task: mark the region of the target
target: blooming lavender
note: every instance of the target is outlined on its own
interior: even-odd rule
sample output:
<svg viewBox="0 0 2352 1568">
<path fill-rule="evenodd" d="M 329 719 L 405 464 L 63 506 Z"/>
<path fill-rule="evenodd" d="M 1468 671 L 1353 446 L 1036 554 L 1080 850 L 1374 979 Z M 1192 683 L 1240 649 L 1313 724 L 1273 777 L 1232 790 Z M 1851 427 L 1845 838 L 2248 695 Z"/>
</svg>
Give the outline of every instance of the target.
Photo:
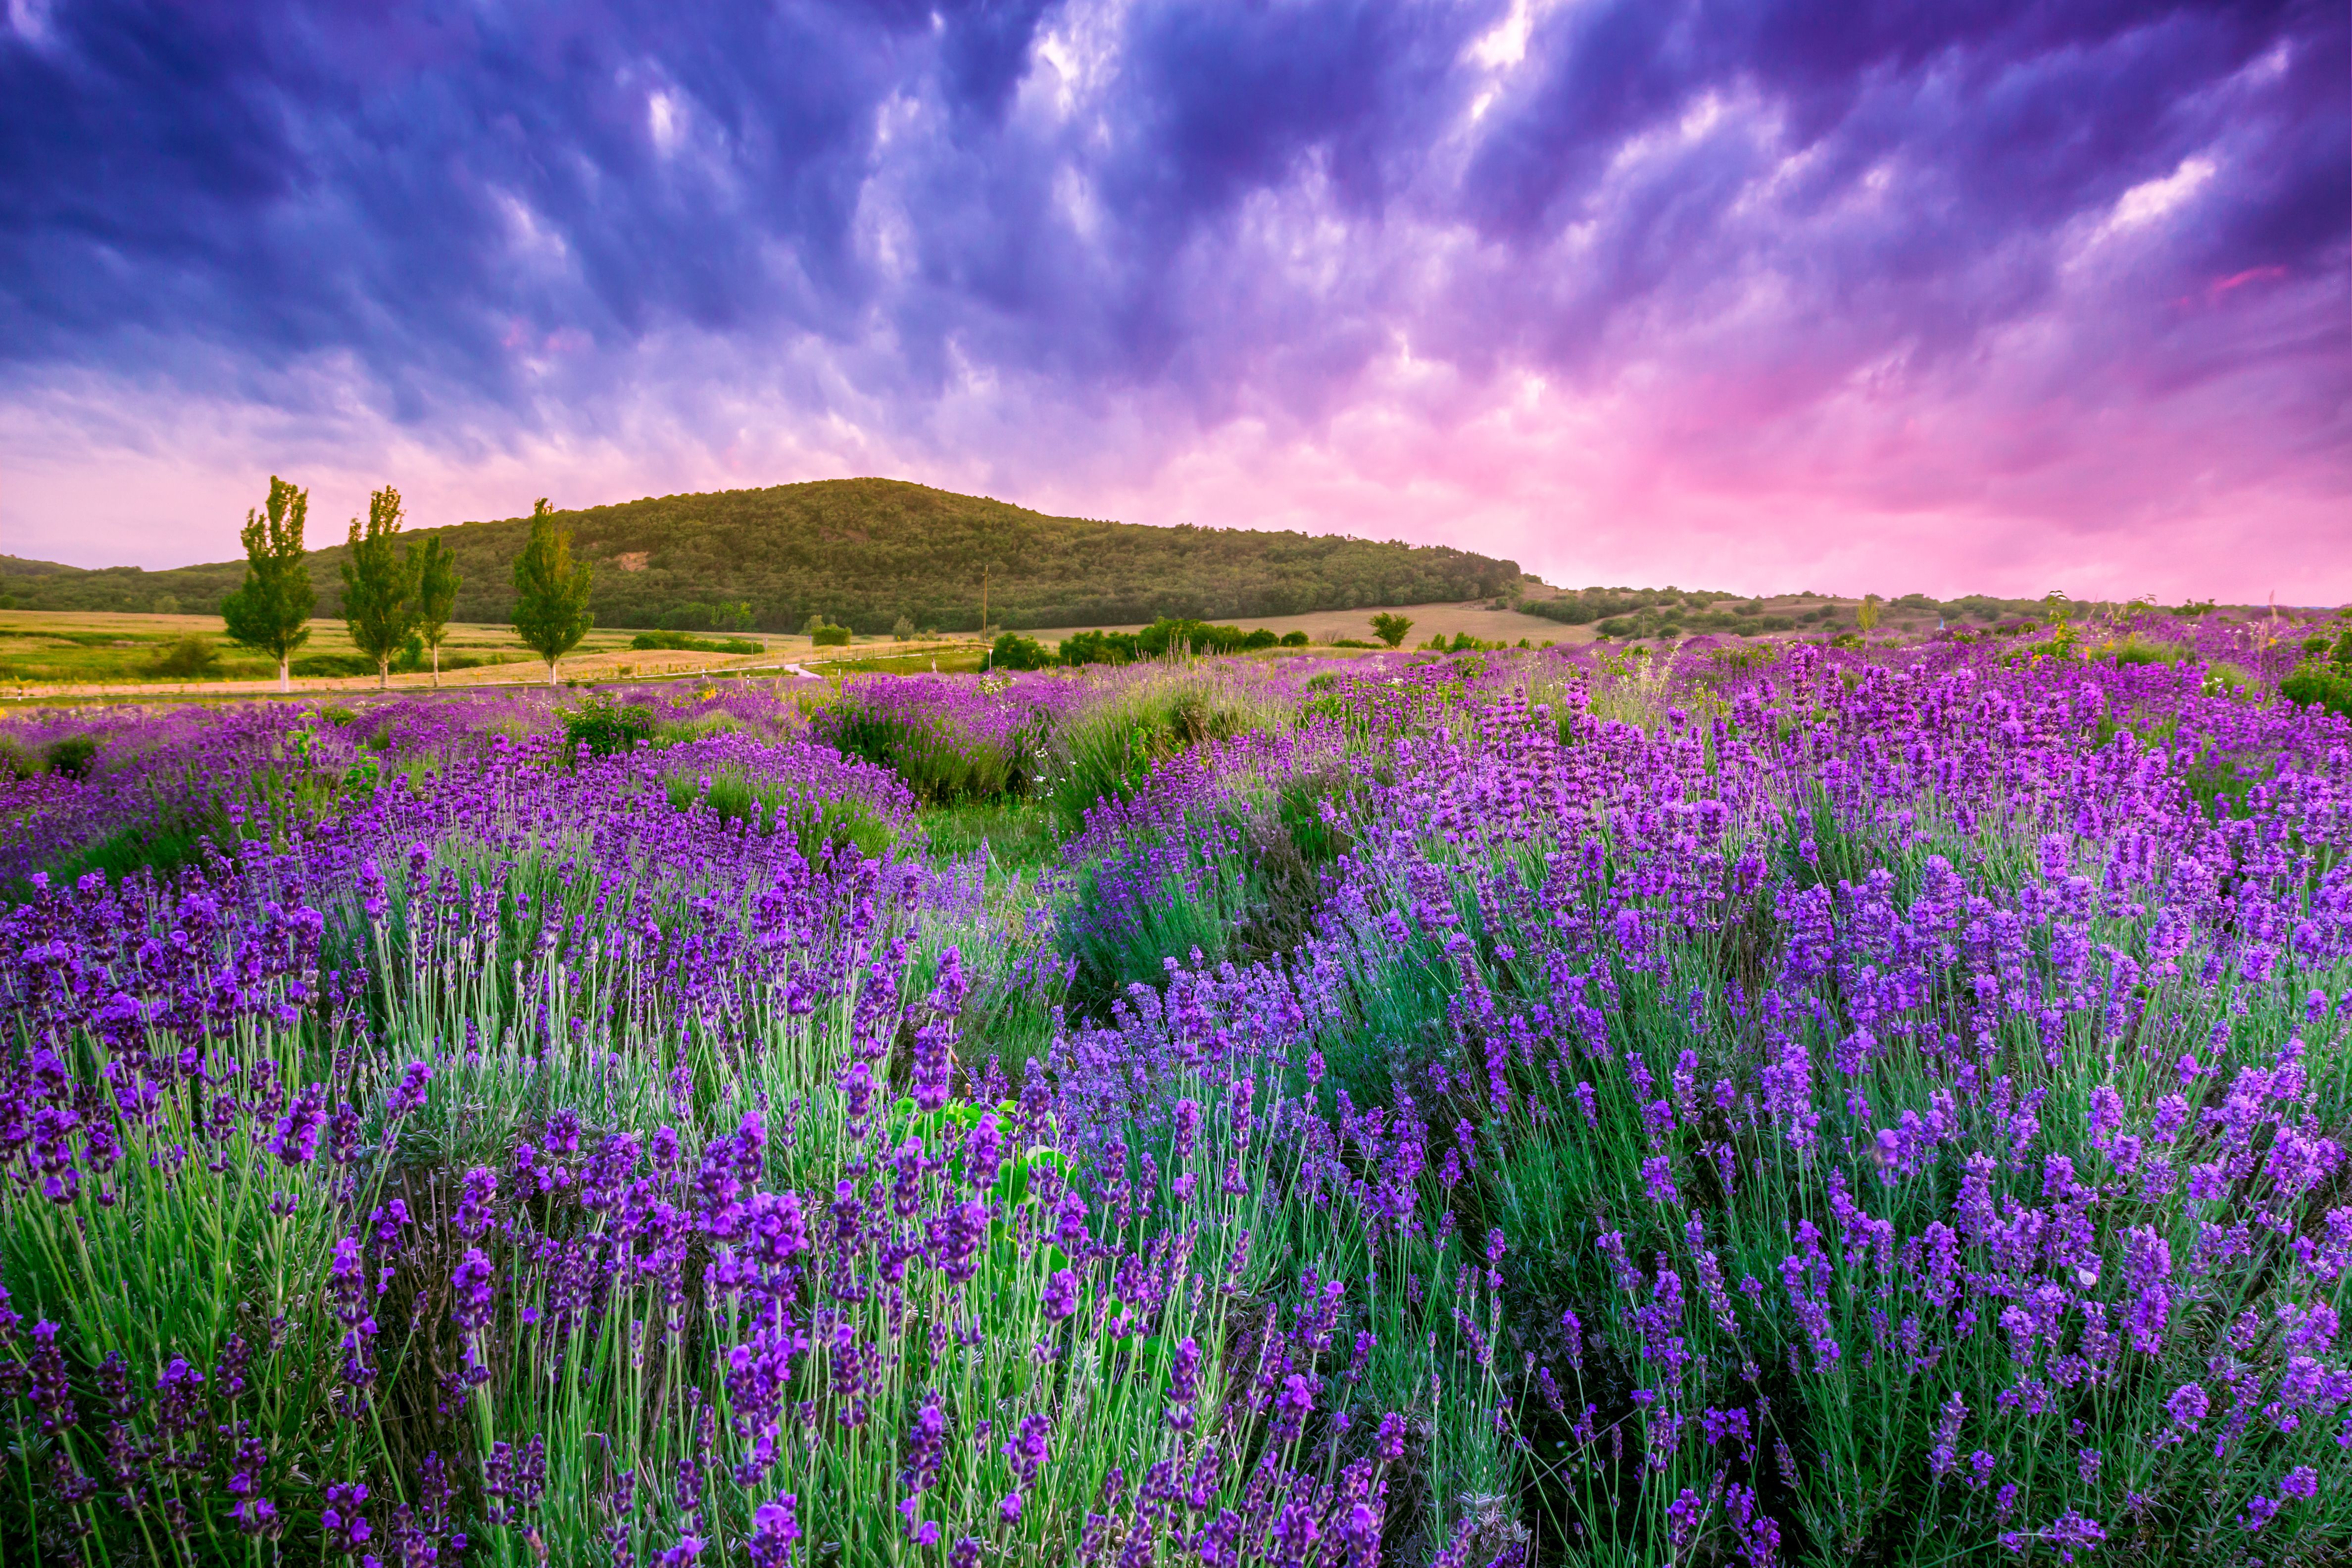
<svg viewBox="0 0 2352 1568">
<path fill-rule="evenodd" d="M 658 742 L 602 758 L 563 745 L 559 697 L 106 716 L 110 773 L 17 782 L 5 849 L 24 892 L 0 917 L 0 1215 L 43 1279 L 39 1321 L 0 1313 L 0 1421 L 53 1458 L 0 1484 L 4 1532 L 197 1562 L 266 1543 L 320 1560 L 796 1563 L 923 1552 L 948 1561 L 1367 1563 L 1413 1551 L 1488 1563 L 1563 1537 L 1622 1559 L 1773 1562 L 1832 1538 L 1891 1561 L 2094 1552 L 2313 1554 L 2333 1539 L 2352 1391 L 2339 1335 L 2352 1211 L 2343 1201 L 2352 729 L 2274 696 L 2285 662 L 2254 628 L 2123 618 L 2108 630 L 2178 642 L 2180 662 L 2116 663 L 1981 639 L 1736 659 L 1570 651 L 856 685 L 813 722 L 789 692 L 643 692 Z M 974 797 L 1075 830 L 1032 871 L 929 854 L 919 802 Z M 82 847 L 194 796 L 214 815 L 210 850 L 121 876 L 63 874 Z"/>
</svg>

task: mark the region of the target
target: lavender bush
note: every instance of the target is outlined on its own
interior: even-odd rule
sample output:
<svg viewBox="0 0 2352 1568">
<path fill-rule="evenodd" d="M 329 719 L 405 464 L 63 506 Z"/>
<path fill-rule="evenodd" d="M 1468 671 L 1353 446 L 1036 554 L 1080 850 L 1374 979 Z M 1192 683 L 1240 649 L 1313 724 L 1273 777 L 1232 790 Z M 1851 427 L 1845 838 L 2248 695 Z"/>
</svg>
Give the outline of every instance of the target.
<svg viewBox="0 0 2352 1568">
<path fill-rule="evenodd" d="M 2147 616 L 2053 637 L 1766 653 L 1700 643 L 1667 656 L 1500 653 L 864 681 L 814 704 L 782 692 L 626 693 L 648 712 L 606 756 L 572 742 L 552 696 L 10 718 L 11 756 L 87 735 L 88 765 L 0 779 L 0 1546 L 11 1563 L 1371 1564 L 2333 1561 L 2352 1533 L 2352 1373 L 2339 1341 L 2352 1225 L 2344 1139 L 2352 1089 L 2352 722 L 2279 692 L 2299 653 L 2247 627 Z M 1043 872 L 931 849 L 934 814 L 982 802 L 1067 826 Z"/>
</svg>

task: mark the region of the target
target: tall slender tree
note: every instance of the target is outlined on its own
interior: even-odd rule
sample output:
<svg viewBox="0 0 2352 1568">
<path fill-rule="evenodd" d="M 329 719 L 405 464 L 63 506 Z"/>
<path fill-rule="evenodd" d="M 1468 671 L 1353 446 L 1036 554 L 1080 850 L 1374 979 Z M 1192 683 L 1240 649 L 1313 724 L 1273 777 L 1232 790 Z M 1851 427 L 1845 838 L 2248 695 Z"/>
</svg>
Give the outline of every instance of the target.
<svg viewBox="0 0 2352 1568">
<path fill-rule="evenodd" d="M 410 551 L 397 547 L 402 507 L 400 493 L 388 486 L 373 493 L 364 529 L 359 518 L 351 521 L 346 558 L 341 566 L 344 614 L 352 645 L 377 663 L 380 689 L 388 687 L 389 662 L 418 627 L 417 600 L 418 562 Z"/>
<path fill-rule="evenodd" d="M 417 633 L 432 654 L 432 685 L 438 687 L 438 657 L 461 578 L 457 569 L 455 553 L 437 534 L 426 540 L 418 563 Z"/>
<path fill-rule="evenodd" d="M 574 565 L 570 556 L 571 531 L 556 527 L 548 500 L 541 497 L 534 504 L 530 540 L 513 565 L 517 600 L 513 624 L 521 639 L 548 661 L 550 686 L 556 684 L 559 658 L 577 645 L 594 622 L 588 607 L 592 570 L 586 562 Z"/>
<path fill-rule="evenodd" d="M 272 475 L 268 498 L 262 511 L 250 510 L 240 536 L 249 562 L 244 584 L 224 601 L 221 610 L 229 639 L 277 659 L 279 691 L 289 691 L 290 654 L 310 638 L 309 622 L 317 596 L 305 565 L 303 535 L 307 512 L 307 492 Z"/>
</svg>

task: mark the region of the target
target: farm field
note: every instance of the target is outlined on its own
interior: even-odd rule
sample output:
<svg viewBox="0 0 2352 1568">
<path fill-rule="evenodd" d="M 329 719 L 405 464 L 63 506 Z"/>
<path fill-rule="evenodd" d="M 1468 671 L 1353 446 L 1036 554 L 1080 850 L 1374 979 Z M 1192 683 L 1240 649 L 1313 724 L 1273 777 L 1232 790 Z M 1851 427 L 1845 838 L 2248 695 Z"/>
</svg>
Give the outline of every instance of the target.
<svg viewBox="0 0 2352 1568">
<path fill-rule="evenodd" d="M 978 648 L 854 645 L 825 683 L 719 679 L 0 713 L 0 1560 L 11 1563 L 1323 1565 L 2329 1563 L 2352 1535 L 2352 633 L 2345 621 L 2260 624 L 2132 612 L 2046 636 L 1823 647 L 1710 638 L 1626 652 L 1546 621 L 1551 649 L 1184 660 L 983 677 L 953 669 Z"/>
<path fill-rule="evenodd" d="M 0 609 L 0 700 L 73 697 L 157 696 L 183 692 L 231 697 L 274 692 L 276 673 L 270 661 L 226 641 L 217 616 Z M 710 643 L 739 636 L 762 646 L 759 655 L 633 648 L 635 628 L 593 628 L 562 663 L 563 679 L 590 684 L 776 667 L 781 661 L 894 673 L 979 670 L 981 645 L 970 636 L 897 639 L 859 634 L 847 647 L 814 647 L 808 637 L 776 633 L 694 634 Z M 1594 641 L 1595 625 L 1569 625 L 1478 600 L 1279 616 L 1240 617 L 1245 629 L 1262 626 L 1279 635 L 1302 631 L 1321 647 L 1347 638 L 1370 640 L 1370 616 L 1392 612 L 1412 619 L 1408 648 L 1430 638 L 1465 636 L 1491 642 L 1570 645 Z M 445 647 L 442 687 L 504 686 L 543 679 L 543 667 L 507 625 L 452 623 Z M 341 619 L 318 619 L 297 659 L 293 689 L 314 693 L 373 689 L 374 674 L 320 674 L 321 665 L 363 665 Z M 201 676 L 163 674 L 155 666 L 176 642 L 197 637 L 217 656 L 214 668 Z M 1136 632 L 1144 623 L 1041 628 L 1022 633 L 1049 646 L 1081 631 Z M 1852 602 L 1809 598 L 1758 601 L 1774 616 L 1810 605 L 1852 616 Z M 396 689 L 426 688 L 434 682 L 427 670 L 395 668 L 390 679 Z M 1912 615 L 1889 625 L 1889 631 L 1916 633 L 1927 623 Z M 1759 640 L 1789 640 L 1786 631 Z"/>
<path fill-rule="evenodd" d="M 0 610 L 0 697 L 202 694 L 245 695 L 276 691 L 275 664 L 226 642 L 219 616 Z M 772 651 L 751 656 L 631 647 L 636 630 L 596 628 L 562 662 L 564 679 L 592 681 L 661 677 L 842 656 L 894 645 L 887 638 L 860 637 L 848 648 L 813 649 L 810 637 L 771 634 L 744 634 Z M 444 688 L 544 681 L 545 666 L 506 625 L 450 625 L 440 680 Z M 311 637 L 298 656 L 293 689 L 309 693 L 374 689 L 375 675 L 305 676 L 298 667 L 316 659 L 360 660 L 342 621 L 321 619 L 311 622 Z M 149 667 L 176 641 L 190 637 L 204 638 L 218 654 L 215 675 L 198 679 L 160 676 Z M 429 671 L 395 669 L 391 679 L 396 689 L 429 688 Z M 715 641 L 736 634 L 709 634 L 704 640 Z"/>
</svg>

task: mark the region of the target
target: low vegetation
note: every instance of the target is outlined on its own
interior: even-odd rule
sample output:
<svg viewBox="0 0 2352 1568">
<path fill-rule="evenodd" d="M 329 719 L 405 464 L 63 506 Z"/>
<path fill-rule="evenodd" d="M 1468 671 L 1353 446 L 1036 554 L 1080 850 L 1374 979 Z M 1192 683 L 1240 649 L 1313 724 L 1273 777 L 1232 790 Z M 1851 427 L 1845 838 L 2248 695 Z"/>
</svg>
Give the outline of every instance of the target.
<svg viewBox="0 0 2352 1568">
<path fill-rule="evenodd" d="M 2351 720 L 2300 692 L 2344 668 L 2335 625 L 2279 643 L 2209 617 L 2070 613 L 2025 633 L 1842 647 L 1757 643 L 1143 659 L 1027 671 L 136 710 L 0 715 L 0 1560 L 32 1563 L 973 1564 L 1213 1562 L 1235 1567 L 2328 1563 L 2350 1535 L 2352 1204 Z"/>
</svg>

